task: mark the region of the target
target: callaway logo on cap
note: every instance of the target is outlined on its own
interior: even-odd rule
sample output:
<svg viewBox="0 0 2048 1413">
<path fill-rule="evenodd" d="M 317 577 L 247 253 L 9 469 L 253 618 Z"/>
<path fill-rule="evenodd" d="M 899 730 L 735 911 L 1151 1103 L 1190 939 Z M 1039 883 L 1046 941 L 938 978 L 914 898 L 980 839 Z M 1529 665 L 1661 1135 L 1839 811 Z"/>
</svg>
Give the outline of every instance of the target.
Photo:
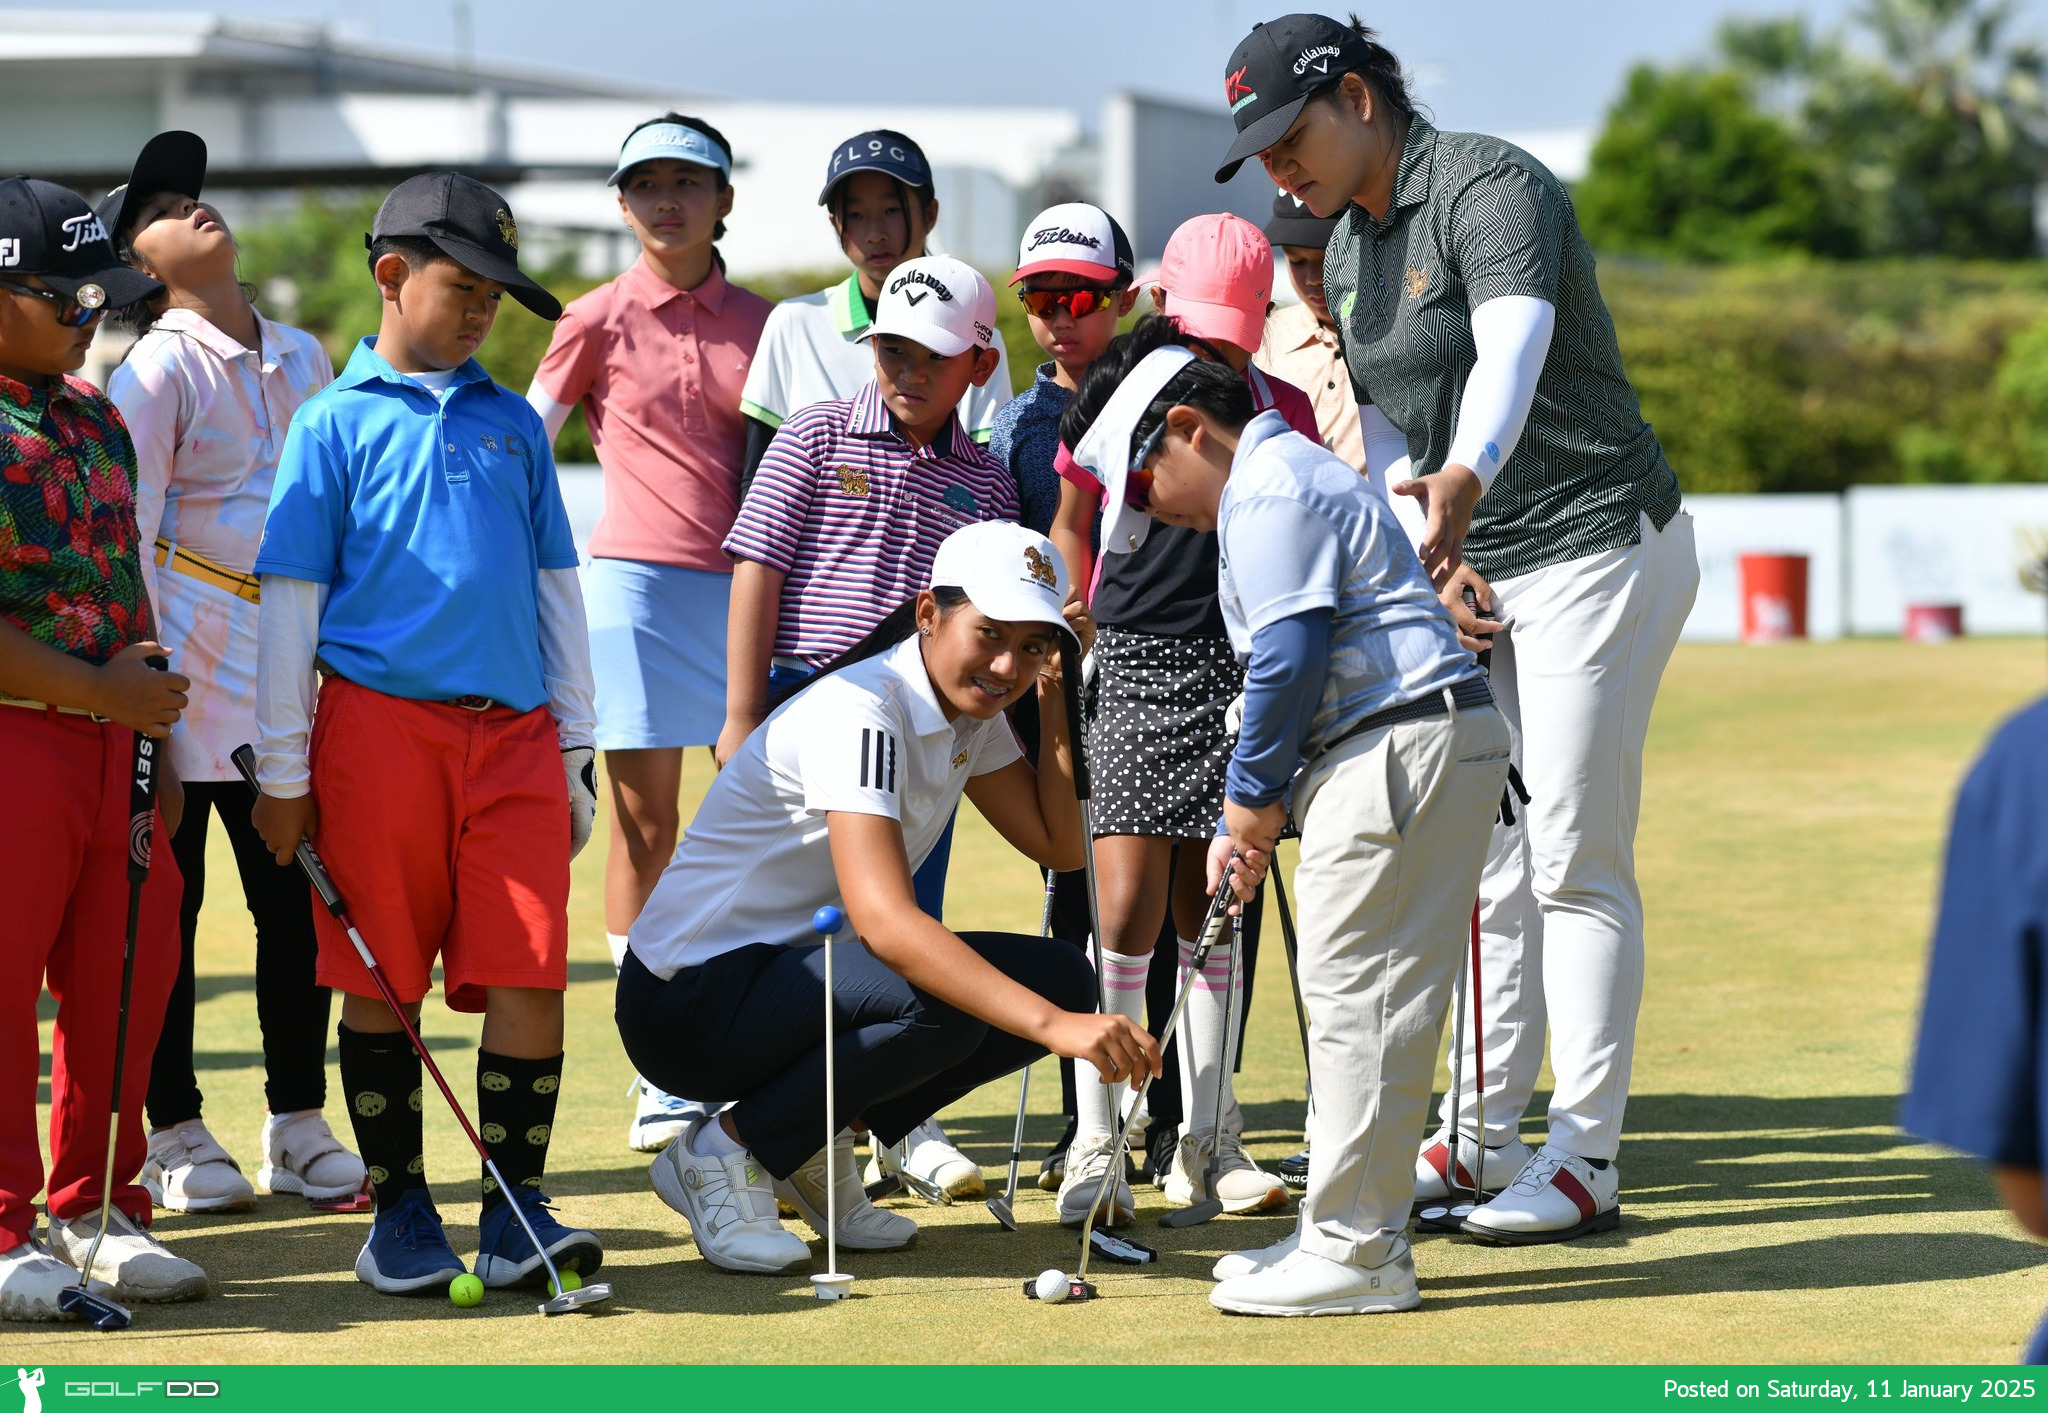
<svg viewBox="0 0 2048 1413">
<path fill-rule="evenodd" d="M 1214 175 L 1219 184 L 1231 180 L 1244 160 L 1264 152 L 1288 132 L 1311 94 L 1351 71 L 1367 67 L 1367 44 L 1352 28 L 1326 16 L 1297 13 L 1257 26 L 1233 51 L 1224 68 L 1224 99 L 1239 134 Z"/>
<path fill-rule="evenodd" d="M 104 223 L 78 194 L 65 187 L 23 175 L 0 181 L 0 279 L 17 281 L 24 276 L 35 275 L 45 287 L 88 309 L 125 307 L 163 292 L 162 284 L 121 262 L 116 256 Z"/>
<path fill-rule="evenodd" d="M 1034 274 L 1058 272 L 1067 273 L 1113 286 L 1129 285 L 1135 272 L 1131 244 L 1119 224 L 1099 207 L 1084 203 L 1068 203 L 1048 208 L 1034 219 L 1021 241 L 1017 273 L 1010 283 L 1014 285 Z"/>
<path fill-rule="evenodd" d="M 943 256 L 925 256 L 899 264 L 885 284 L 878 301 L 875 318 L 864 337 L 896 336 L 911 340 L 946 358 L 971 349 L 989 349 L 994 338 L 995 304 L 993 291 L 981 274 L 959 260 Z"/>
</svg>

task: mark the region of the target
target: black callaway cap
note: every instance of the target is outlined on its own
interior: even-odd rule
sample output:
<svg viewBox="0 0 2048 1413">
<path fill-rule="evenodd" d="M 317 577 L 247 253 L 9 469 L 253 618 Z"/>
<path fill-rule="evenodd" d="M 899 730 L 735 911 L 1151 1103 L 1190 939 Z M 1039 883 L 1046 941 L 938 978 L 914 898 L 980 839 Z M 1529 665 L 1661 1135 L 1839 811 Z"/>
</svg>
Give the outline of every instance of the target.
<svg viewBox="0 0 2048 1413">
<path fill-rule="evenodd" d="M 366 247 L 382 237 L 424 238 L 448 257 L 480 276 L 505 285 L 519 303 L 538 316 L 553 322 L 563 312 L 559 300 L 517 267 L 518 228 L 506 202 L 493 188 L 455 172 L 433 172 L 409 178 L 394 188 L 381 205 L 365 241 Z"/>
<path fill-rule="evenodd" d="M 1367 64 L 1365 43 L 1351 27 L 1321 14 L 1291 14 L 1258 26 L 1234 49 L 1225 67 L 1225 94 L 1238 134 L 1214 176 L 1218 184 L 1231 180 L 1244 160 L 1258 155 L 1282 138 L 1298 117 L 1310 93 Z"/>
<path fill-rule="evenodd" d="M 121 308 L 161 294 L 162 284 L 119 261 L 100 218 L 77 193 L 58 184 L 18 175 L 0 182 L 0 279 L 34 274 L 48 287 L 87 308 Z"/>
<path fill-rule="evenodd" d="M 1338 223 L 1338 217 L 1319 218 L 1303 203 L 1290 193 L 1283 190 L 1276 193 L 1271 216 L 1262 231 L 1275 247 L 1310 247 L 1321 249 L 1326 246 Z"/>
<path fill-rule="evenodd" d="M 96 210 L 111 239 L 119 235 L 146 201 L 160 193 L 169 192 L 198 199 L 207 173 L 208 151 L 203 139 L 190 131 L 172 130 L 156 134 L 145 145 L 134 163 L 128 181 L 107 194 Z"/>
</svg>

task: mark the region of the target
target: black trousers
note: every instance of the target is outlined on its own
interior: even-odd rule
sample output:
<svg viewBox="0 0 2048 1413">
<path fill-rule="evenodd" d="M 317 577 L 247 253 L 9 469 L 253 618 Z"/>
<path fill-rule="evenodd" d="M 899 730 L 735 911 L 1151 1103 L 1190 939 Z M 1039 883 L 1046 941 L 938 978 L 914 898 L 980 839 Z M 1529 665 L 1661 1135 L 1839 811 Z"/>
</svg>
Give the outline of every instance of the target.
<svg viewBox="0 0 2048 1413">
<path fill-rule="evenodd" d="M 205 891 L 205 856 L 210 817 L 217 808 L 233 849 L 244 897 L 256 930 L 255 977 L 256 1008 L 266 1072 L 265 1091 L 269 1111 L 276 1114 L 324 1107 L 326 1088 L 325 1056 L 329 1030 L 330 992 L 315 982 L 316 945 L 309 885 L 296 867 L 279 867 L 250 822 L 253 797 L 244 781 L 186 782 L 184 817 L 170 844 L 185 882 L 181 912 L 182 957 L 152 1064 L 146 1102 L 150 1126 L 159 1128 L 201 1116 L 202 1096 L 195 1072 L 193 1046 L 195 997 L 194 940 Z"/>
<path fill-rule="evenodd" d="M 757 943 L 661 980 L 629 952 L 619 975 L 615 1014 L 626 1052 L 642 1076 L 666 1091 L 733 1106 L 733 1123 L 755 1157 L 774 1177 L 787 1178 L 824 1145 L 824 948 Z M 834 1118 L 841 1127 L 860 1119 L 884 1145 L 896 1143 L 927 1118 L 980 1086 L 1039 1060 L 1047 1052 L 916 989 L 856 941 L 834 943 Z M 1084 954 L 1068 942 L 1007 933 L 966 932 L 961 939 L 1005 975 L 1066 1011 L 1094 1011 L 1095 979 Z"/>
</svg>

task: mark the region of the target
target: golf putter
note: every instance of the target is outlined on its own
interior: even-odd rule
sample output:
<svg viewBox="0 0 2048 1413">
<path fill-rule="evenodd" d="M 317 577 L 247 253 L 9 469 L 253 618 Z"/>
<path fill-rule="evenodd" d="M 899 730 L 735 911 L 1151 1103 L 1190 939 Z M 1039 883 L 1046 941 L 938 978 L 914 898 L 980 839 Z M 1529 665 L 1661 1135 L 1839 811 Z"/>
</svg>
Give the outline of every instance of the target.
<svg viewBox="0 0 2048 1413">
<path fill-rule="evenodd" d="M 1028 1064 L 1020 1071 L 1020 1090 L 1005 1189 L 1001 1196 L 987 1199 L 985 1207 L 1004 1229 L 1016 1231 L 1013 1204 L 1017 1193 L 1030 1082 L 1030 1068 Z M 1044 896 L 1041 924 L 1041 939 L 1049 938 L 1054 901 L 1056 873 L 1048 868 L 1045 872 Z"/>
<path fill-rule="evenodd" d="M 854 1277 L 838 1270 L 836 1191 L 837 1186 L 832 1169 L 837 1139 L 833 940 L 844 924 L 844 915 L 838 907 L 828 904 L 815 910 L 811 927 L 824 939 L 824 1045 L 826 1145 L 826 1202 L 827 1272 L 811 1276 L 814 1296 L 820 1301 L 835 1302 L 848 1297 Z"/>
<path fill-rule="evenodd" d="M 1483 1044 L 1483 1019 L 1481 989 L 1481 957 L 1480 902 L 1476 896 L 1472 916 L 1469 972 L 1473 1033 L 1475 1098 L 1476 1153 L 1473 1171 L 1473 1192 L 1475 1208 L 1489 1201 L 1485 1191 L 1484 1166 L 1487 1159 L 1485 1107 L 1485 1074 Z"/>
<path fill-rule="evenodd" d="M 550 1296 L 536 1307 L 545 1316 L 559 1315 L 611 1299 L 614 1291 L 608 1282 L 595 1282 L 572 1289 L 565 1287 L 561 1275 L 489 1152 L 390 984 L 373 953 L 348 914 L 346 904 L 310 840 L 302 839 L 295 850 L 296 858 L 322 902 L 347 935 L 367 973 L 421 1061 L 425 1073 L 433 1079 L 479 1158 L 509 1205 L 513 1216 L 533 1245 L 547 1274 Z M 231 753 L 231 759 L 255 795 L 260 795 L 252 747 L 244 743 Z"/>
<path fill-rule="evenodd" d="M 1215 1185 L 1220 1166 L 1220 1144 L 1224 1082 L 1233 1058 L 1231 1017 L 1232 1009 L 1231 999 L 1235 993 L 1239 952 L 1242 942 L 1242 918 L 1241 914 L 1230 917 L 1233 943 L 1226 976 L 1225 1024 L 1215 1089 L 1215 1121 L 1218 1129 L 1213 1133 L 1210 1153 L 1204 1165 L 1203 1190 L 1207 1194 L 1201 1202 L 1161 1214 L 1159 1226 L 1170 1228 L 1186 1228 L 1205 1223 L 1222 1214 L 1223 1206 L 1215 1194 Z"/>
<path fill-rule="evenodd" d="M 1269 870 L 1281 925 L 1283 943 L 1290 972 L 1290 989 L 1297 1020 L 1305 1066 L 1304 1095 L 1307 1108 L 1313 1109 L 1313 1069 L 1304 1001 L 1300 987 L 1298 943 L 1294 919 L 1278 865 Z M 1288 1165 L 1297 1159 L 1283 1160 L 1280 1176 L 1288 1187 L 1306 1188 L 1306 1171 L 1298 1179 L 1288 1172 Z M 1298 1158 L 1307 1158 L 1306 1147 Z"/>
<path fill-rule="evenodd" d="M 1459 1177 L 1462 1119 L 1463 1054 L 1465 1039 L 1465 1012 L 1456 995 L 1454 985 L 1449 1099 L 1450 1121 L 1446 1142 L 1447 1154 L 1445 1171 L 1446 1195 L 1443 1201 L 1421 1205 L 1416 1212 L 1417 1230 L 1425 1232 L 1456 1232 L 1478 1203 L 1460 1201 Z M 1481 1184 L 1476 1174 L 1472 1184 L 1475 1189 Z"/>
</svg>

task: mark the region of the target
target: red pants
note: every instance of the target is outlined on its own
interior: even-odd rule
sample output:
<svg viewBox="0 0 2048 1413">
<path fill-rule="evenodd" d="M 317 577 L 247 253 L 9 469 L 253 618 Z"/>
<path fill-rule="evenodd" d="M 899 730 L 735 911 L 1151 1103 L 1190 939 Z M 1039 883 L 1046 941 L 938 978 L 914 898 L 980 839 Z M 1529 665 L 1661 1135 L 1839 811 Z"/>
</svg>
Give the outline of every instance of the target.
<svg viewBox="0 0 2048 1413">
<path fill-rule="evenodd" d="M 67 1220 L 97 1209 L 101 1198 L 128 896 L 129 781 L 134 732 L 79 716 L 0 706 L 0 756 L 6 783 L 5 807 L 0 809 L 0 1250 L 20 1244 L 32 1233 L 35 1195 L 45 1187 L 36 1124 L 39 1051 L 37 1007 L 45 980 L 57 1003 L 51 1078 L 49 1211 Z M 142 1103 L 164 1010 L 180 961 L 178 910 L 181 880 L 159 815 L 137 939 L 115 1174 L 125 1180 L 137 1175 L 146 1154 Z M 113 1193 L 116 1206 L 140 1223 L 150 1221 L 152 1201 L 141 1186 L 126 1180 Z"/>
<path fill-rule="evenodd" d="M 361 934 L 398 997 L 410 1003 L 426 996 L 438 954 L 450 1009 L 482 1012 L 487 987 L 566 989 L 570 823 L 567 783 L 553 719 L 544 707 L 521 713 L 497 706 L 484 711 L 393 697 L 335 676 L 322 683 L 309 751 L 312 791 L 319 811 L 316 844 Z M 316 900 L 319 983 L 357 996 L 378 994 L 346 933 Z"/>
</svg>

